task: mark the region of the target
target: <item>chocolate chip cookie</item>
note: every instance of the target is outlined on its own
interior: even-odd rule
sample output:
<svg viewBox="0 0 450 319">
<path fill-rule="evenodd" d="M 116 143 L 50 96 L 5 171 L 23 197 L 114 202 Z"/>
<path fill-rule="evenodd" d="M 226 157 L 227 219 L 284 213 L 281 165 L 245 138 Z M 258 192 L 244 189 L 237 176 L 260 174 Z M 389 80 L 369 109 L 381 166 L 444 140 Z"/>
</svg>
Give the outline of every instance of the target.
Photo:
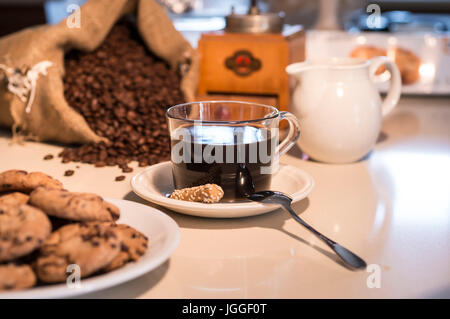
<svg viewBox="0 0 450 319">
<path fill-rule="evenodd" d="M 28 205 L 20 205 L 0 204 L 0 262 L 9 261 L 27 254 L 40 247 L 50 234 L 51 230 L 51 224 L 46 214 L 39 209 Z"/>
<path fill-rule="evenodd" d="M 118 219 L 120 215 L 119 209 L 115 206 L 104 201 L 100 196 L 89 193 L 77 193 L 69 192 L 65 190 L 47 189 L 43 187 L 39 187 L 30 194 L 30 199 L 29 201 L 31 205 L 38 207 L 44 211 L 49 215 L 70 220 L 87 222 L 90 221 L 113 221 Z"/>
<path fill-rule="evenodd" d="M 116 258 L 120 251 L 120 241 L 116 230 L 110 227 L 100 227 L 100 223 L 78 223 L 67 225 L 52 233 L 40 250 L 40 255 L 36 261 L 36 272 L 39 279 L 48 283 L 64 282 L 68 274 L 67 267 L 76 263 L 80 268 L 80 273 L 81 277 L 86 277 L 104 268 L 108 265 Z"/>
<path fill-rule="evenodd" d="M 22 289 L 29 288 L 35 285 L 36 281 L 36 277 L 32 269 L 29 265 L 17 265 L 10 263 L 11 264 L 0 265 L 0 290 L 17 290 Z"/>
<path fill-rule="evenodd" d="M 0 204 L 7 204 L 18 205 L 25 204 L 28 202 L 29 196 L 23 193 L 18 192 L 15 192 L 7 194 L 3 195 L 0 195 Z"/>
<path fill-rule="evenodd" d="M 103 270 L 110 271 L 119 268 L 131 261 L 135 261 L 146 252 L 147 247 L 148 243 L 148 238 L 144 235 L 135 229 L 125 224 L 121 224 L 105 223 L 117 231 L 118 237 L 120 241 L 120 252 L 108 266 Z"/>
<path fill-rule="evenodd" d="M 25 193 L 29 193 L 39 186 L 43 186 L 47 188 L 62 189 L 63 187 L 62 183 L 55 179 L 43 173 L 39 172 L 34 172 L 28 173 L 22 170 L 8 170 L 0 173 L 0 193 L 5 192 L 10 192 L 17 191 Z"/>
</svg>

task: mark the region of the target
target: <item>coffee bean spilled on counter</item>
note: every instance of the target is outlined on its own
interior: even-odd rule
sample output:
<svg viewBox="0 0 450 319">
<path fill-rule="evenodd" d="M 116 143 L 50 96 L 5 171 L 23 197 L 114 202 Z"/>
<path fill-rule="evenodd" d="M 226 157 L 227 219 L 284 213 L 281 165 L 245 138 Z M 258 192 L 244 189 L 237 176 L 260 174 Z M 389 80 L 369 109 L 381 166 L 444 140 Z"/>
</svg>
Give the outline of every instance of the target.
<svg viewBox="0 0 450 319">
<path fill-rule="evenodd" d="M 133 170 L 127 165 L 132 161 L 137 161 L 142 167 L 170 159 L 170 146 L 165 114 L 166 108 L 184 102 L 180 86 L 181 77 L 162 60 L 149 51 L 140 38 L 133 24 L 129 22 L 121 22 L 114 26 L 100 47 L 92 52 L 71 51 L 65 57 L 64 95 L 69 105 L 83 116 L 92 130 L 100 136 L 108 138 L 109 142 L 85 144 L 77 148 L 66 148 L 59 154 L 64 164 L 73 161 L 94 164 L 98 167 L 118 165 L 125 173 Z"/>
</svg>

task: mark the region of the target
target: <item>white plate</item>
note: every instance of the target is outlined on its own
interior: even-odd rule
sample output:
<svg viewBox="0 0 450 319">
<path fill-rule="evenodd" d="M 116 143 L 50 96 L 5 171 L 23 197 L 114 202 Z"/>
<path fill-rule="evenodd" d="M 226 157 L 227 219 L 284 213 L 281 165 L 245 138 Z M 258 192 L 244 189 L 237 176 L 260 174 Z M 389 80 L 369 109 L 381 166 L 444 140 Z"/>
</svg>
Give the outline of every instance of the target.
<svg viewBox="0 0 450 319">
<path fill-rule="evenodd" d="M 141 197 L 149 201 L 178 212 L 194 216 L 218 218 L 230 218 L 252 216 L 269 212 L 277 209 L 280 205 L 272 204 L 266 204 L 254 202 L 224 203 L 209 204 L 176 200 L 166 197 L 174 191 L 172 170 L 170 162 L 164 162 L 152 166 L 134 176 L 131 181 L 131 186 L 134 192 Z M 271 190 L 281 191 L 292 197 L 294 202 L 304 199 L 310 193 L 314 186 L 314 180 L 309 174 L 298 168 L 287 165 L 280 165 L 278 172 L 272 178 Z"/>
<path fill-rule="evenodd" d="M 167 260 L 178 245 L 180 240 L 180 233 L 179 228 L 175 221 L 162 212 L 156 209 L 145 205 L 130 201 L 117 199 L 105 199 L 118 206 L 121 212 L 121 216 L 118 222 L 130 225 L 146 235 L 149 239 L 149 245 L 145 254 L 139 258 L 137 262 L 132 262 L 121 268 L 106 274 L 95 276 L 91 278 L 81 279 L 81 287 L 77 288 L 69 288 L 64 284 L 57 284 L 49 286 L 37 287 L 26 290 L 0 293 L 0 299 L 5 298 L 60 298 L 79 295 L 96 291 L 120 284 L 140 276 L 156 268 Z"/>
</svg>

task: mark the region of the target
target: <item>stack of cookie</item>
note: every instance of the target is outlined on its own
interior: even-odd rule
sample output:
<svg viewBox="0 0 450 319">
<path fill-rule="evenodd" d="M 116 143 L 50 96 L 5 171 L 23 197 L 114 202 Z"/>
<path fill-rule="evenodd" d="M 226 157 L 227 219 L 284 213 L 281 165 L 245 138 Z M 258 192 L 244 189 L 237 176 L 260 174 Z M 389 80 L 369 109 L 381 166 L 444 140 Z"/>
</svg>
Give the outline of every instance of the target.
<svg viewBox="0 0 450 319">
<path fill-rule="evenodd" d="M 46 283 L 54 283 L 65 282 L 73 267 L 79 267 L 81 278 L 116 269 L 131 261 L 135 261 L 146 252 L 148 241 L 147 237 L 130 226 L 115 223 L 121 213 L 117 207 L 105 201 L 98 195 L 87 193 L 74 193 L 63 189 L 62 183 L 45 174 L 38 172 L 27 173 L 21 170 L 10 170 L 0 173 L 0 290 L 24 289 L 34 286 L 37 282 Z"/>
</svg>

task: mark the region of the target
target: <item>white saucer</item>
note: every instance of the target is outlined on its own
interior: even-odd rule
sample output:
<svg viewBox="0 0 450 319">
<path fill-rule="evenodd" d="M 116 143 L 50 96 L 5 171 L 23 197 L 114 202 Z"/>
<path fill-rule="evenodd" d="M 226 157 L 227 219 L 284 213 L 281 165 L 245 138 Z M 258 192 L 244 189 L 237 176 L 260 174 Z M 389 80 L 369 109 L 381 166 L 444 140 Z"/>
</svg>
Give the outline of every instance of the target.
<svg viewBox="0 0 450 319">
<path fill-rule="evenodd" d="M 166 197 L 174 191 L 171 162 L 164 162 L 152 166 L 134 176 L 131 181 L 131 186 L 134 192 L 142 198 L 180 213 L 196 216 L 218 218 L 232 218 L 258 215 L 278 209 L 279 205 L 273 204 L 265 204 L 254 202 L 224 203 L 209 204 L 176 200 Z M 271 190 L 281 191 L 287 194 L 292 198 L 294 202 L 302 200 L 310 193 L 314 186 L 314 180 L 308 173 L 296 167 L 280 164 L 278 172 L 273 176 L 272 181 Z"/>
</svg>

